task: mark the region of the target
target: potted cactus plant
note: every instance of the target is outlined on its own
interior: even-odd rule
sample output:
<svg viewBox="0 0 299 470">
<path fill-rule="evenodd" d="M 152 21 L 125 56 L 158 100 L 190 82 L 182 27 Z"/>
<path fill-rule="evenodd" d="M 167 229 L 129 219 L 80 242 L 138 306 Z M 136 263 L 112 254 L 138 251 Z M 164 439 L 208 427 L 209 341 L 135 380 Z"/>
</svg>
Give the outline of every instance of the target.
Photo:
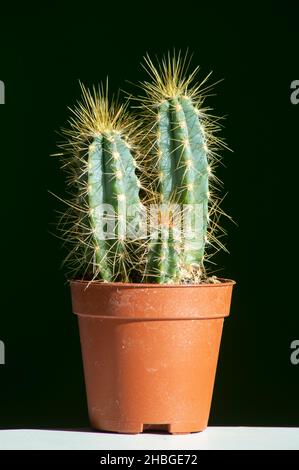
<svg viewBox="0 0 299 470">
<path fill-rule="evenodd" d="M 70 280 L 73 310 L 78 317 L 90 420 L 95 429 L 127 433 L 139 433 L 146 429 L 159 429 L 174 433 L 202 431 L 207 425 L 224 318 L 229 315 L 233 281 L 207 276 L 204 263 L 209 254 L 207 247 L 217 244 L 218 206 L 214 184 L 218 182 L 214 172 L 217 147 L 222 144 L 215 134 L 218 130 L 217 121 L 210 118 L 203 106 L 205 85 L 194 83 L 197 69 L 186 77 L 185 59 L 180 54 L 173 57 L 169 55 L 156 66 L 149 57 L 144 58 L 149 80 L 141 84 L 143 92 L 138 104 L 137 118 L 129 115 L 127 106 L 108 99 L 108 85 L 89 91 L 82 85 L 83 98 L 73 110 L 68 129 L 64 129 L 63 155 L 67 159 L 64 165 L 69 171 L 69 187 L 72 194 L 62 225 L 66 240 L 74 244 L 66 259 L 75 271 Z"/>
</svg>

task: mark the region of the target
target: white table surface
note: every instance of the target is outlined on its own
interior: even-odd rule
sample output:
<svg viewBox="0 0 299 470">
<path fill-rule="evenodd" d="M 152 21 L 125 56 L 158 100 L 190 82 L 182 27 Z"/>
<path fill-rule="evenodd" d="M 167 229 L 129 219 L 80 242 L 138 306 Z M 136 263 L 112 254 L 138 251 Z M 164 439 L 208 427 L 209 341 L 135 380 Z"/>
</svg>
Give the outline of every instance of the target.
<svg viewBox="0 0 299 470">
<path fill-rule="evenodd" d="M 136 449 L 149 450 L 178 449 L 184 450 L 191 449 L 195 450 L 214 449 L 243 449 L 278 449 L 284 450 L 299 449 L 299 428 L 239 427 L 210 427 L 203 432 L 186 435 L 171 435 L 155 433 L 147 433 L 136 435 L 117 434 L 100 432 L 84 431 L 38 430 L 28 429 L 6 430 L 0 430 L 0 450 L 48 450 L 56 450 L 60 449 L 69 450 L 132 450 Z"/>
</svg>

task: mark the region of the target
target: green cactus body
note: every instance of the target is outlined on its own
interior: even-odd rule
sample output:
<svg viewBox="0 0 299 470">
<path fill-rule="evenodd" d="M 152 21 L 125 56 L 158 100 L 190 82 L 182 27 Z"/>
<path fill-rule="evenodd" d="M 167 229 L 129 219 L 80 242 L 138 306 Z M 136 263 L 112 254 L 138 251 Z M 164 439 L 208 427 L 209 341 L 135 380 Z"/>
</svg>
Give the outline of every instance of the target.
<svg viewBox="0 0 299 470">
<path fill-rule="evenodd" d="M 169 236 L 163 240 L 159 238 L 151 244 L 149 249 L 147 270 L 150 275 L 155 277 L 155 282 L 161 283 L 168 282 L 177 282 L 184 270 L 189 270 L 191 266 L 202 267 L 208 220 L 209 178 L 209 170 L 205 135 L 203 127 L 199 120 L 197 109 L 193 105 L 190 98 L 182 96 L 165 100 L 159 105 L 157 129 L 157 151 L 158 155 L 157 170 L 159 176 L 158 195 L 160 203 L 180 205 L 182 226 L 174 228 L 181 234 L 179 244 L 178 237 L 173 237 L 173 230 L 171 220 L 169 227 Z M 192 229 L 186 234 L 187 224 Z M 162 260 L 167 256 L 167 262 Z"/>
<path fill-rule="evenodd" d="M 228 147 L 215 133 L 222 129 L 217 120 L 211 119 L 203 106 L 210 85 L 206 85 L 207 77 L 200 83 L 193 83 L 199 67 L 188 73 L 189 57 L 174 53 L 173 57 L 169 52 L 156 66 L 147 54 L 144 66 L 150 77 L 140 85 L 144 93 L 136 98 L 139 102 L 141 111 L 139 119 L 130 115 L 127 102 L 123 104 L 108 94 L 108 82 L 90 90 L 81 84 L 82 98 L 73 109 L 69 128 L 62 130 L 67 140 L 59 145 L 63 150 L 64 162 L 63 166 L 68 172 L 69 198 L 66 202 L 68 207 L 60 221 L 60 229 L 72 249 L 65 261 L 69 262 L 72 277 L 79 275 L 84 279 L 127 282 L 180 283 L 199 283 L 206 280 L 204 263 L 213 253 L 204 254 L 206 242 L 212 247 L 226 248 L 216 235 L 226 233 L 220 226 L 218 220 L 223 211 L 219 208 L 220 199 L 217 192 L 218 178 L 212 174 L 218 161 L 218 149 Z M 212 199 L 209 190 L 209 181 L 212 177 Z"/>
<path fill-rule="evenodd" d="M 151 282 L 156 282 L 160 284 L 179 281 L 179 270 L 178 272 L 179 261 L 180 245 L 178 241 L 176 240 L 172 229 L 166 230 L 160 228 L 157 232 L 156 239 L 150 241 L 149 246 L 147 271 L 148 275 L 148 280 Z"/>
<path fill-rule="evenodd" d="M 135 172 L 135 164 L 134 159 L 126 142 L 118 131 L 106 131 L 95 138 L 89 147 L 88 162 L 88 202 L 90 210 L 89 214 L 94 246 L 94 260 L 95 272 L 99 272 L 104 281 L 128 281 L 128 264 L 127 243 L 126 239 L 128 230 L 133 230 L 138 221 L 138 214 L 128 215 L 127 209 L 129 204 L 139 206 L 139 182 Z"/>
</svg>

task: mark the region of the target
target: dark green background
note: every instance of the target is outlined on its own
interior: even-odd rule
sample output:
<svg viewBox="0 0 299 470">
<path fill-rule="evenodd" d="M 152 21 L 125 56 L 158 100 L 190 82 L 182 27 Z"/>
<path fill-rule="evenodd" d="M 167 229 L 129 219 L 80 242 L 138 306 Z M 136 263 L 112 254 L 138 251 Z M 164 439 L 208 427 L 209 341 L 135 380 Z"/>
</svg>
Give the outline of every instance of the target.
<svg viewBox="0 0 299 470">
<path fill-rule="evenodd" d="M 0 427 L 82 427 L 88 425 L 78 332 L 75 318 L 71 312 L 70 296 L 60 264 L 63 255 L 59 240 L 50 235 L 55 210 L 60 208 L 59 203 L 47 193 L 48 189 L 63 196 L 64 184 L 57 160 L 48 154 L 55 152 L 56 130 L 66 123 L 68 108 L 79 96 L 78 78 L 88 86 L 110 76 L 111 86 L 134 90 L 125 80 L 137 82 L 145 77 L 139 63 L 145 52 L 161 54 L 174 47 L 194 51 L 193 65 L 200 64 L 202 76 L 214 69 L 213 80 L 224 79 L 209 102 L 218 115 L 228 115 L 223 134 L 235 153 L 223 152 L 226 168 L 218 168 L 228 193 L 223 207 L 238 222 L 239 228 L 223 220 L 229 235 L 226 241 L 231 255 L 220 254 L 215 260 L 223 270 L 218 274 L 237 280 L 230 317 L 225 325 L 210 422 L 211 425 L 299 425 L 299 367 L 290 364 L 290 342 L 299 338 L 297 231 L 298 201 L 298 139 L 299 107 L 290 103 L 290 83 L 299 78 L 298 53 L 298 8 L 289 2 L 260 4 L 259 8 L 240 6 L 207 7 L 205 2 L 194 2 L 194 6 L 183 4 L 156 10 L 153 4 L 141 4 L 134 17 L 112 3 L 110 8 L 84 11 L 80 17 L 41 14 L 34 16 L 2 16 L 0 36 L 0 78 L 6 84 L 6 104 L 0 107 L 1 208 L 2 264 L 0 338 L 6 345 L 6 366 L 0 366 Z"/>
</svg>

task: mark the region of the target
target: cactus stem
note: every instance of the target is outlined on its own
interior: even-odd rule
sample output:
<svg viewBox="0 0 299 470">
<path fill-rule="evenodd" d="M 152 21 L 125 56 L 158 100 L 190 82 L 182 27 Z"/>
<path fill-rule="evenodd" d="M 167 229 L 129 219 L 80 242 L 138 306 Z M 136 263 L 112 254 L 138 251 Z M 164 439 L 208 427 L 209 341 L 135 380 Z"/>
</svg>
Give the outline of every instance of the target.
<svg viewBox="0 0 299 470">
<path fill-rule="evenodd" d="M 140 138 L 135 122 L 127 115 L 126 106 L 120 105 L 116 101 L 108 102 L 108 87 L 102 86 L 90 92 L 81 84 L 83 99 L 74 107 L 69 129 L 62 130 L 67 140 L 61 145 L 65 162 L 65 166 L 69 173 L 69 184 L 73 185 L 74 190 L 72 199 L 66 202 L 72 212 L 67 211 L 61 222 L 61 229 L 64 233 L 64 239 L 74 244 L 65 262 L 72 259 L 71 276 L 78 275 L 92 279 L 101 279 L 105 282 L 118 280 L 123 281 L 128 281 L 128 273 L 132 268 L 135 256 L 130 239 L 127 240 L 122 232 L 124 225 L 138 227 L 138 216 L 127 215 L 125 202 L 127 197 L 133 205 L 140 203 L 139 194 L 138 179 L 135 173 L 135 161 L 129 149 L 135 147 Z M 109 204 L 118 215 L 118 223 L 111 237 L 106 238 L 101 235 L 106 226 L 103 222 L 101 212 L 94 210 L 104 204 Z"/>
<path fill-rule="evenodd" d="M 194 242 L 190 243 L 184 239 L 184 234 L 159 220 L 162 231 L 152 246 L 148 246 L 148 261 L 146 267 L 146 275 L 158 282 L 179 282 L 184 276 L 195 281 L 195 271 L 199 273 L 197 279 L 203 275 L 204 246 L 206 238 L 211 242 L 211 233 L 221 229 L 218 225 L 218 201 L 210 180 L 219 183 L 212 170 L 219 159 L 217 153 L 218 146 L 224 146 L 219 138 L 214 135 L 218 130 L 217 119 L 207 113 L 209 109 L 202 106 L 206 95 L 210 92 L 211 86 L 204 85 L 207 79 L 198 84 L 191 85 L 197 72 L 198 68 L 186 77 L 185 74 L 189 61 L 179 53 L 172 58 L 170 54 L 162 60 L 162 64 L 156 67 L 148 55 L 145 59 L 145 67 L 152 80 L 142 84 L 146 95 L 142 100 L 142 105 L 148 120 L 148 126 L 145 130 L 146 153 L 149 164 L 148 174 L 154 178 L 154 199 L 164 204 L 172 203 L 189 206 L 192 223 L 197 215 L 192 204 L 200 204 L 203 211 L 202 223 L 196 234 Z M 162 246 L 165 230 L 168 234 L 166 244 Z M 213 239 L 212 243 L 216 245 L 217 241 Z"/>
</svg>

